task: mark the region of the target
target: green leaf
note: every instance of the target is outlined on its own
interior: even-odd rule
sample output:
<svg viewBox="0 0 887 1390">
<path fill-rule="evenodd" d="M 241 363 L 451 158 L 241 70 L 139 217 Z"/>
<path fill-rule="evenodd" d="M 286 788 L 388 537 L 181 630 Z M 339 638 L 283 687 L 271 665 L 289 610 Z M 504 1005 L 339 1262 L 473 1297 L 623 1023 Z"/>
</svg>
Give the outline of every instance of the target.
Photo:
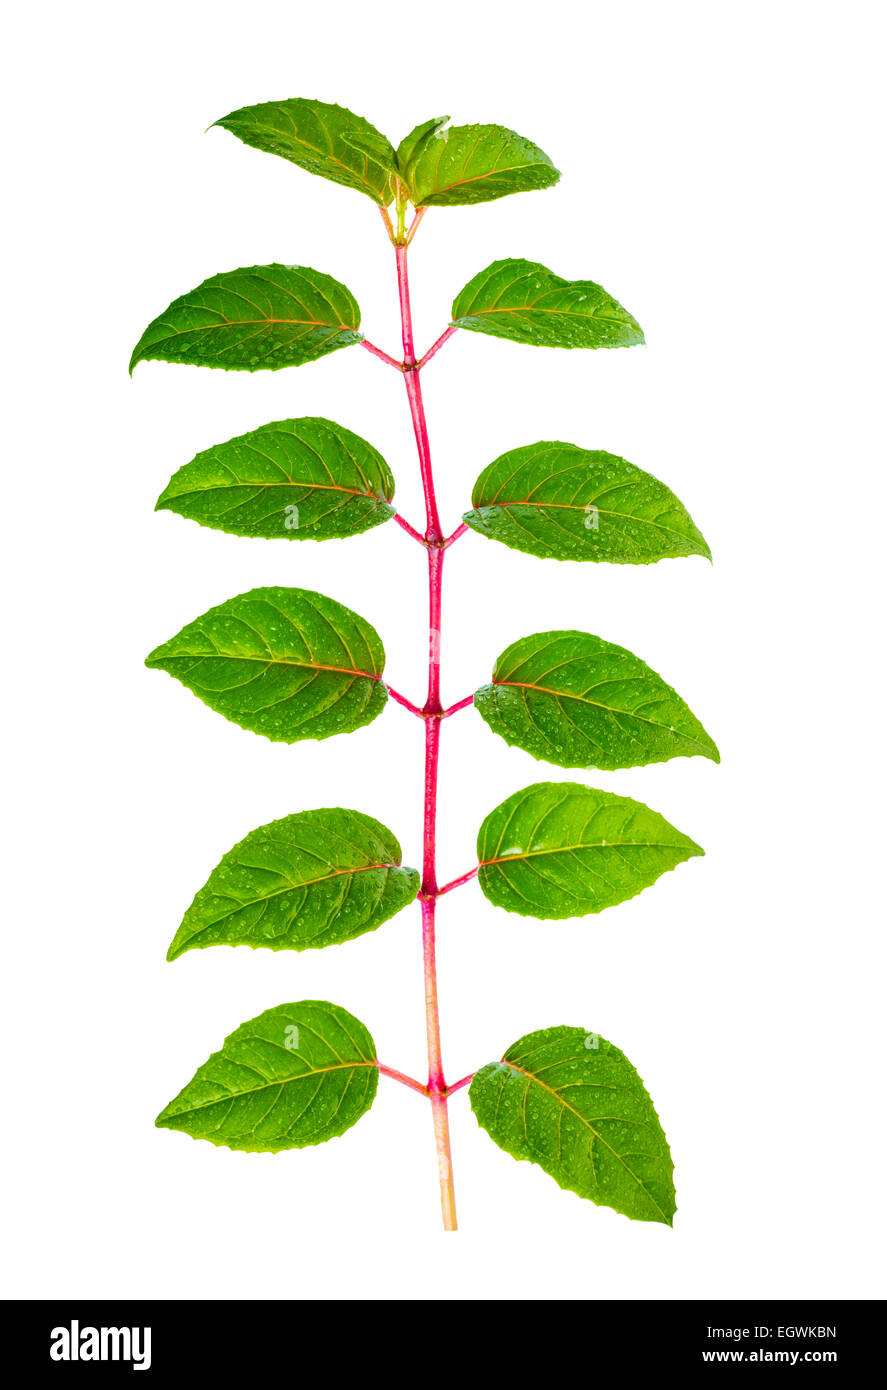
<svg viewBox="0 0 887 1390">
<path fill-rule="evenodd" d="M 345 942 L 373 930 L 415 900 L 421 880 L 417 870 L 401 867 L 401 847 L 392 833 L 379 822 L 357 811 L 337 807 L 295 813 L 252 831 L 224 856 L 188 909 L 166 957 L 172 961 L 189 949 L 221 945 L 301 950 Z"/>
<path fill-rule="evenodd" d="M 396 152 L 396 159 L 398 171 L 402 178 L 406 178 L 407 170 L 410 164 L 421 152 L 434 136 L 443 131 L 451 119 L 448 115 L 437 118 L 433 118 L 418 125 L 400 142 Z"/>
<path fill-rule="evenodd" d="M 511 193 L 547 188 L 558 182 L 560 174 L 548 156 L 537 146 L 513 131 L 497 125 L 474 125 L 447 128 L 448 118 L 438 118 L 417 127 L 401 144 L 397 152 L 397 161 L 415 207 L 468 205 L 493 200 Z"/>
<path fill-rule="evenodd" d="M 362 340 L 359 307 L 350 292 L 335 279 L 311 268 L 273 264 L 244 268 L 216 275 L 176 300 L 145 330 L 131 357 L 130 372 L 142 360 L 164 360 L 225 369 L 251 371 L 300 365 Z"/>
<path fill-rule="evenodd" d="M 471 280 L 458 295 L 452 307 L 452 321 L 459 327 L 531 345 L 564 348 L 608 348 L 627 347 L 644 343 L 643 332 L 634 318 L 600 286 L 591 281 L 566 281 L 539 264 L 521 259 L 495 261 Z"/>
<path fill-rule="evenodd" d="M 508 1048 L 501 1063 L 488 1064 L 474 1075 L 468 1095 L 476 1118 L 498 1146 L 517 1159 L 536 1163 L 564 1189 L 636 1220 L 661 1222 L 671 1227 L 676 1209 L 672 1162 L 668 1144 L 651 1099 L 634 1067 L 617 1047 L 588 1030 L 563 1026 L 532 1032 Z"/>
<path fill-rule="evenodd" d="M 271 587 L 253 589 L 209 610 L 151 653 L 145 664 L 175 676 L 209 706 L 232 721 L 271 740 L 289 743 L 352 731 L 374 720 L 387 702 L 387 690 L 381 679 L 385 654 L 377 631 L 364 619 L 333 599 L 307 590 Z"/>
<path fill-rule="evenodd" d="M 645 564 L 668 558 L 698 555 L 711 559 L 710 549 L 681 502 L 663 483 L 624 459 L 604 451 L 583 449 L 571 443 L 541 442 L 510 451 L 492 462 L 479 476 L 472 494 L 473 510 L 463 516 L 467 525 L 482 535 L 529 554 L 560 560 Z"/>
<path fill-rule="evenodd" d="M 369 529 L 395 516 L 395 508 L 389 504 L 394 494 L 394 481 L 385 460 L 369 443 L 341 426 L 321 418 L 304 417 L 271 423 L 200 453 L 176 473 L 157 502 L 157 510 L 168 509 L 208 527 L 241 536 L 317 540 L 346 537 Z"/>
<path fill-rule="evenodd" d="M 701 755 L 720 762 L 717 747 L 684 702 L 648 665 L 625 649 L 593 635 L 577 631 L 555 631 L 527 636 L 508 647 L 496 661 L 491 684 L 477 690 L 473 703 L 493 731 L 538 759 L 564 767 L 590 767 L 611 770 L 664 761 L 673 757 Z"/>
<path fill-rule="evenodd" d="M 561 919 L 594 914 L 632 898 L 683 861 L 703 853 L 702 849 L 644 804 L 578 783 L 538 783 L 515 793 L 488 815 L 478 834 L 479 884 L 486 897 L 494 904 L 521 915 L 547 919 Z"/>
<path fill-rule="evenodd" d="M 270 1009 L 236 1029 L 161 1113 L 155 1123 L 234 1150 L 271 1153 L 320 1143 L 344 1133 L 371 1108 L 379 1082 L 374 1041 L 363 1024 L 342 1007 L 323 1001 L 307 1000 Z"/>
<path fill-rule="evenodd" d="M 291 99 L 278 102 L 267 102 L 237 110 L 215 122 L 250 146 L 282 157 L 312 173 L 365 194 L 382 207 L 392 201 L 391 179 L 396 169 L 395 152 L 389 140 L 365 119 L 338 105 L 303 99 Z"/>
</svg>

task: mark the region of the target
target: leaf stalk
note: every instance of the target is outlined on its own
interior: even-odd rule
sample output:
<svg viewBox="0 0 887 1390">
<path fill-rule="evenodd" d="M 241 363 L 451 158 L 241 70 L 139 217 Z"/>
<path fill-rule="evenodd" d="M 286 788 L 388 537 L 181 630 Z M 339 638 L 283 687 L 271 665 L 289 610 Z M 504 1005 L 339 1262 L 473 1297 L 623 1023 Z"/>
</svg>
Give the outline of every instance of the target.
<svg viewBox="0 0 887 1390">
<path fill-rule="evenodd" d="M 437 896 L 439 897 L 471 881 L 478 875 L 480 865 L 478 865 L 459 877 L 451 881 L 438 890 Z"/>
<path fill-rule="evenodd" d="M 429 1095 L 427 1086 L 404 1073 L 389 1067 L 377 1061 L 376 1065 L 380 1073 L 414 1090 L 427 1097 Z"/>
<path fill-rule="evenodd" d="M 419 361 L 417 365 L 417 370 L 419 370 L 429 362 L 457 330 L 459 325 L 451 323 Z"/>
</svg>

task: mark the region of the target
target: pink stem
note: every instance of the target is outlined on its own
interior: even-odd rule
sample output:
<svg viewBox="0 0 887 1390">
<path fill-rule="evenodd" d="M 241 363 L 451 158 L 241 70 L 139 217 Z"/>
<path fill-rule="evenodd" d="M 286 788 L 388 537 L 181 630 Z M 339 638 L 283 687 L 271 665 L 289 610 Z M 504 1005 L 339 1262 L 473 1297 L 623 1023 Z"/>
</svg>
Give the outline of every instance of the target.
<svg viewBox="0 0 887 1390">
<path fill-rule="evenodd" d="M 392 225 L 391 220 L 386 207 L 379 204 L 379 210 L 390 241 L 395 244 L 396 239 L 394 229 Z"/>
<path fill-rule="evenodd" d="M 403 371 L 403 365 L 394 358 L 364 338 L 361 342 L 362 347 L 394 368 L 399 371 Z"/>
<path fill-rule="evenodd" d="M 412 1088 L 424 1096 L 428 1096 L 428 1091 L 427 1086 L 420 1082 L 399 1071 L 381 1064 L 377 1060 L 376 1065 L 380 1073 L 389 1077 L 408 1087 Z"/>
<path fill-rule="evenodd" d="M 447 1090 L 442 1059 L 436 965 L 435 910 L 438 889 L 436 875 L 436 829 L 439 750 L 442 707 L 440 701 L 440 641 L 442 605 L 443 537 L 436 501 L 427 426 L 415 354 L 410 302 L 406 245 L 395 246 L 404 356 L 404 378 L 420 463 L 427 522 L 425 538 L 428 549 L 429 600 L 428 696 L 423 711 L 425 718 L 425 752 L 423 846 L 423 870 L 420 896 L 421 906 L 427 1047 L 429 1071 L 428 1090 L 432 1107 L 444 1230 L 457 1230 L 457 1225 L 447 1105 Z"/>
<path fill-rule="evenodd" d="M 446 550 L 456 541 L 470 529 L 464 521 L 443 543 L 442 549 Z"/>
<path fill-rule="evenodd" d="M 403 517 L 398 513 L 396 513 L 394 519 L 402 528 L 405 532 L 422 545 L 426 543 L 423 536 Z"/>
<path fill-rule="evenodd" d="M 404 357 L 403 371 L 419 457 L 427 519 L 426 540 L 431 545 L 439 545 L 444 539 L 437 508 L 431 465 L 430 447 L 421 388 L 415 355 L 411 314 L 406 245 L 398 244 L 395 249 L 396 255 Z"/>
<path fill-rule="evenodd" d="M 442 584 L 444 557 L 443 549 L 438 546 L 430 546 L 428 550 L 429 596 L 429 669 L 428 694 L 425 710 L 429 715 L 442 715 L 443 711 L 440 701 L 440 668 L 442 605 Z"/>
<path fill-rule="evenodd" d="M 464 698 L 443 711 L 441 718 L 447 718 L 463 709 L 468 707 L 474 703 L 474 695 L 473 694 Z"/>
<path fill-rule="evenodd" d="M 447 1094 L 449 1096 L 470 1083 L 473 1078 L 474 1073 L 473 1072 L 456 1083 L 448 1087 Z"/>
<path fill-rule="evenodd" d="M 409 246 L 427 209 L 424 207 L 417 209 L 411 223 L 406 240 L 406 246 Z"/>
<path fill-rule="evenodd" d="M 389 696 L 398 703 L 415 715 L 424 719 L 424 714 L 422 710 L 407 698 L 394 689 L 391 685 L 386 685 Z"/>
<path fill-rule="evenodd" d="M 476 866 L 468 872 L 448 883 L 438 890 L 438 897 L 443 895 L 469 882 L 478 874 L 480 866 Z"/>
<path fill-rule="evenodd" d="M 418 364 L 419 368 L 424 367 L 436 354 L 457 330 L 458 324 L 450 324 L 421 359 Z"/>
</svg>

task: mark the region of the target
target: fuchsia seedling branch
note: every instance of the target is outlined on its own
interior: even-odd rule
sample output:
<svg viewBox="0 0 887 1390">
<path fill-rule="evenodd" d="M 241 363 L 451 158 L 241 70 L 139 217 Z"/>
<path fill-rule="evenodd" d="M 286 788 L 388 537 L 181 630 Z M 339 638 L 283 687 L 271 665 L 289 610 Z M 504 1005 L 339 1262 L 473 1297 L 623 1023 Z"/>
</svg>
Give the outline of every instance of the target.
<svg viewBox="0 0 887 1390">
<path fill-rule="evenodd" d="M 427 214 L 556 185 L 560 175 L 541 148 L 500 125 L 450 126 L 448 117 L 420 123 L 396 148 L 364 118 L 324 102 L 294 99 L 239 109 L 216 123 L 244 141 L 373 200 L 394 250 L 402 345 L 400 358 L 361 335 L 359 306 L 350 290 L 326 273 L 292 263 L 248 267 L 212 277 L 171 304 L 146 330 L 131 357 L 246 371 L 298 366 L 355 344 L 402 376 L 413 428 L 426 513 L 422 531 L 396 510 L 393 471 L 373 445 L 334 421 L 307 416 L 273 422 L 204 451 L 175 473 L 156 506 L 230 534 L 286 541 L 343 539 L 393 520 L 424 551 L 428 574 L 427 687 L 421 705 L 385 680 L 385 649 L 375 626 L 338 600 L 308 589 L 268 587 L 237 595 L 197 618 L 150 654 L 147 666 L 166 671 L 224 717 L 275 742 L 323 739 L 367 726 L 392 702 L 424 722 L 424 799 L 421 868 L 406 867 L 395 834 L 366 812 L 340 807 L 304 808 L 250 831 L 224 855 L 186 911 L 167 956 L 220 945 L 299 951 L 347 943 L 418 901 L 421 926 L 428 1075 L 421 1081 L 379 1060 L 368 1028 L 340 1005 L 316 999 L 276 1005 L 234 1030 L 157 1117 L 157 1125 L 239 1151 L 271 1154 L 340 1137 L 372 1107 L 380 1074 L 409 1088 L 431 1104 L 444 1230 L 457 1227 L 448 1099 L 465 1088 L 478 1124 L 504 1152 L 540 1165 L 562 1188 L 635 1219 L 671 1225 L 676 1207 L 670 1150 L 650 1096 L 626 1054 L 586 1026 L 556 1023 L 524 1035 L 453 1084 L 445 1076 L 438 992 L 436 910 L 438 898 L 475 883 L 491 905 L 547 921 L 598 914 L 631 898 L 702 849 L 655 810 L 582 781 L 541 781 L 522 788 L 479 819 L 476 864 L 443 885 L 437 877 L 438 783 L 443 721 L 471 706 L 505 743 L 561 768 L 610 770 L 696 755 L 719 761 L 716 745 L 679 695 L 639 657 L 599 635 L 556 628 L 525 636 L 494 655 L 490 681 L 447 707 L 440 700 L 444 577 L 448 549 L 469 533 L 536 557 L 583 563 L 646 564 L 690 555 L 710 559 L 707 544 L 678 498 L 652 474 L 595 446 L 544 441 L 510 449 L 483 468 L 459 524 L 447 531 L 439 514 L 421 375 L 460 329 L 530 346 L 567 349 L 626 348 L 645 341 L 636 319 L 595 281 L 563 279 L 539 263 L 507 258 L 482 269 L 454 298 L 449 323 L 422 355 L 417 352 L 410 299 L 409 248 Z M 540 949 L 557 950 L 555 932 L 540 941 Z"/>
<path fill-rule="evenodd" d="M 423 872 L 419 897 L 421 902 L 428 1068 L 427 1093 L 432 1104 L 444 1226 L 448 1230 L 456 1230 L 456 1211 L 447 1103 L 448 1092 L 442 1055 L 436 962 L 435 925 L 436 900 L 440 895 L 436 872 L 437 803 L 441 719 L 474 702 L 471 695 L 446 712 L 440 702 L 440 657 L 442 622 L 444 551 L 456 535 L 447 540 L 441 528 L 435 492 L 429 437 L 419 372 L 455 330 L 452 324 L 419 362 L 415 356 L 408 269 L 408 248 L 420 219 L 418 212 L 404 240 L 396 240 L 384 208 L 383 215 L 395 247 L 403 349 L 403 362 L 394 364 L 403 373 L 419 458 L 426 509 L 425 536 L 409 531 L 428 551 L 429 599 L 428 679 L 426 700 L 422 709 L 410 704 L 406 706 L 425 721 L 424 819 L 423 826 Z M 392 358 L 371 349 L 391 363 Z"/>
</svg>

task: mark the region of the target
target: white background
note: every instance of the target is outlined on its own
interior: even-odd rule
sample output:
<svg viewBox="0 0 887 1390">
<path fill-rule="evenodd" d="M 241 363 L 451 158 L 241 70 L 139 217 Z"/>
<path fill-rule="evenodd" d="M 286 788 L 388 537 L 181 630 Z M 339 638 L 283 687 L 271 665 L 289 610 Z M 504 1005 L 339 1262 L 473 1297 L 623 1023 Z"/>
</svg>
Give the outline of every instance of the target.
<svg viewBox="0 0 887 1390">
<path fill-rule="evenodd" d="M 880 6 L 860 3 L 494 4 L 155 3 L 148 6 L 32 4 L 8 20 L 7 192 L 3 343 L 9 355 L 5 511 L 8 802 L 3 1097 L 9 1214 L 8 1292 L 18 1296 L 531 1299 L 875 1296 L 882 1262 L 883 1028 L 879 971 L 884 792 L 880 585 L 883 571 L 883 254 Z M 184 908 L 223 852 L 256 825 L 309 806 L 354 805 L 392 826 L 410 864 L 420 857 L 421 725 L 393 704 L 369 729 L 324 743 L 272 745 L 213 714 L 176 682 L 141 665 L 146 653 L 208 607 L 259 584 L 306 585 L 353 605 L 381 630 L 393 684 L 420 697 L 425 647 L 423 554 L 395 525 L 325 545 L 239 540 L 151 509 L 171 473 L 206 446 L 286 415 L 323 414 L 368 437 L 393 465 L 401 509 L 418 524 L 422 504 L 405 400 L 396 375 L 356 348 L 297 370 L 245 375 L 149 363 L 127 378 L 127 356 L 145 326 L 170 300 L 215 272 L 275 260 L 315 265 L 352 288 L 372 340 L 397 350 L 394 260 L 371 202 L 204 127 L 239 105 L 299 94 L 350 105 L 395 139 L 430 115 L 503 123 L 538 141 L 564 173 L 555 190 L 427 215 L 412 256 L 418 342 L 430 345 L 463 283 L 498 256 L 538 258 L 565 277 L 598 279 L 640 318 L 649 346 L 629 352 L 560 353 L 458 333 L 424 376 L 443 517 L 455 527 L 480 469 L 505 449 L 551 437 L 620 453 L 668 482 L 703 529 L 715 556 L 634 568 L 542 562 L 468 535 L 449 553 L 445 601 L 444 698 L 452 703 L 483 682 L 507 642 L 547 627 L 582 627 L 631 648 L 678 688 L 721 745 L 722 766 L 696 758 L 587 779 L 648 802 L 708 850 L 632 901 L 595 918 L 548 924 L 496 911 L 472 884 L 441 904 L 439 946 L 445 1060 L 451 1080 L 490 1060 L 528 1030 L 565 1022 L 598 1031 L 624 1048 L 648 1084 L 674 1150 L 679 1208 L 674 1230 L 632 1222 L 562 1191 L 538 1168 L 512 1162 L 476 1126 L 463 1091 L 451 1103 L 460 1235 L 441 1235 L 430 1117 L 419 1096 L 383 1080 L 373 1111 L 340 1141 L 274 1157 L 237 1154 L 153 1128 L 153 1117 L 236 1025 L 277 1002 L 316 997 L 337 1000 L 368 1024 L 384 1062 L 418 1075 L 425 1065 L 417 911 L 343 947 L 301 954 L 219 949 L 163 959 Z M 479 821 L 517 787 L 564 774 L 505 746 L 470 709 L 444 727 L 439 870 L 448 879 L 471 867 Z"/>
</svg>

